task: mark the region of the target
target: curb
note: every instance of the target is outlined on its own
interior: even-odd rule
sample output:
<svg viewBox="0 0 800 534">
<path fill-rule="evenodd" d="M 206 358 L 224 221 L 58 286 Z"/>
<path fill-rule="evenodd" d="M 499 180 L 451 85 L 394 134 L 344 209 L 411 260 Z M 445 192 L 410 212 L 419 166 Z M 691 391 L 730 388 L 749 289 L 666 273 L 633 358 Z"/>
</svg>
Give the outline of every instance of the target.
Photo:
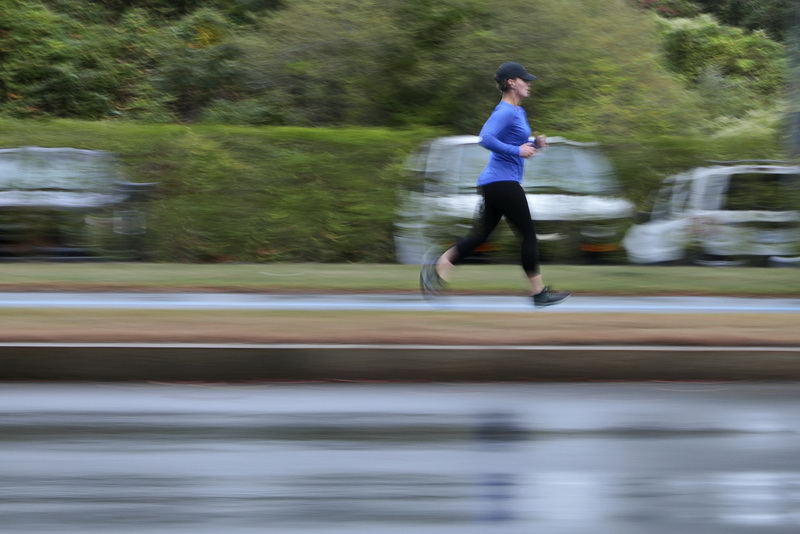
<svg viewBox="0 0 800 534">
<path fill-rule="evenodd" d="M 608 346 L 516 346 L 434 345 L 220 344 L 45 343 L 0 343 L 0 380 L 11 381 L 343 381 L 439 381 L 443 382 L 677 380 L 800 380 L 800 347 Z"/>
</svg>

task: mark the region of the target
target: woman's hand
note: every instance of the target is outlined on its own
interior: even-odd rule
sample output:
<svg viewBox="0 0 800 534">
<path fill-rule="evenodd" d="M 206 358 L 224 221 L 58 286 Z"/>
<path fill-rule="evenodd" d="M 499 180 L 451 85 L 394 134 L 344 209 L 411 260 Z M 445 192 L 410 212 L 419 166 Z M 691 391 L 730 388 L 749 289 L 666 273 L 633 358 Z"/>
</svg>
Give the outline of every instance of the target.
<svg viewBox="0 0 800 534">
<path fill-rule="evenodd" d="M 536 148 L 534 147 L 532 142 L 527 142 L 519 147 L 519 155 L 524 158 L 528 158 L 532 156 L 536 153 Z"/>
</svg>

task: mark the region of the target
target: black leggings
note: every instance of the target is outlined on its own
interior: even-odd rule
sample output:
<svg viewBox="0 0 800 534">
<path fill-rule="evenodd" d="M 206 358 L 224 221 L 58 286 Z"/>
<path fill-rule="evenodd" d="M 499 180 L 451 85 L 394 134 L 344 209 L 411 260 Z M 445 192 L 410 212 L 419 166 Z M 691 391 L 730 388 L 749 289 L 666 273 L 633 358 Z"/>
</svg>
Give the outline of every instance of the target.
<svg viewBox="0 0 800 534">
<path fill-rule="evenodd" d="M 498 181 L 481 186 L 480 191 L 483 198 L 475 217 L 472 230 L 468 236 L 458 241 L 455 247 L 456 255 L 454 263 L 458 263 L 471 254 L 474 249 L 486 242 L 504 216 L 521 239 L 521 265 L 527 276 L 538 275 L 540 271 L 539 267 L 537 239 L 526 196 L 520 183 L 516 181 Z"/>
</svg>

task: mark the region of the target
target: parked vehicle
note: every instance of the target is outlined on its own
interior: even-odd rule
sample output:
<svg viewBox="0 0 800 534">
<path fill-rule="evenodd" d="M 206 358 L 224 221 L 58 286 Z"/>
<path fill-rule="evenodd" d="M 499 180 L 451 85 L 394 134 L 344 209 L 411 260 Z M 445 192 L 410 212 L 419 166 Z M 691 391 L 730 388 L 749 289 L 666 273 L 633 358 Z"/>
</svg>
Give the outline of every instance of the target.
<svg viewBox="0 0 800 534">
<path fill-rule="evenodd" d="M 142 241 L 147 231 L 146 205 L 158 184 L 129 182 L 121 172 L 113 152 L 67 148 L 20 147 L 0 149 L 0 261 L 29 258 L 58 260 L 77 259 L 139 259 L 143 258 Z"/>
<path fill-rule="evenodd" d="M 620 244 L 622 233 L 634 211 L 633 204 L 621 196 L 616 173 L 611 163 L 596 143 L 581 143 L 558 137 L 548 138 L 549 146 L 526 161 L 523 184 L 540 241 L 540 255 L 543 261 L 569 261 L 606 258 L 616 255 L 624 259 Z M 419 263 L 423 253 L 433 244 L 446 248 L 468 232 L 480 197 L 476 185 L 477 178 L 487 162 L 491 152 L 479 145 L 477 136 L 452 136 L 438 138 L 422 146 L 411 159 L 408 167 L 417 177 L 414 186 L 404 193 L 398 212 L 395 234 L 396 257 L 400 263 Z M 476 257 L 489 257 L 493 260 L 516 259 L 517 249 L 509 245 L 511 236 L 498 231 L 506 225 L 500 225 L 491 243 L 476 251 Z"/>
<path fill-rule="evenodd" d="M 624 238 L 624 245 L 631 263 L 691 262 L 714 265 L 753 263 L 792 264 L 800 254 L 800 166 L 784 162 L 762 161 L 735 161 L 731 162 L 713 162 L 712 166 L 695 169 L 666 179 L 644 221 L 631 227 Z"/>
</svg>

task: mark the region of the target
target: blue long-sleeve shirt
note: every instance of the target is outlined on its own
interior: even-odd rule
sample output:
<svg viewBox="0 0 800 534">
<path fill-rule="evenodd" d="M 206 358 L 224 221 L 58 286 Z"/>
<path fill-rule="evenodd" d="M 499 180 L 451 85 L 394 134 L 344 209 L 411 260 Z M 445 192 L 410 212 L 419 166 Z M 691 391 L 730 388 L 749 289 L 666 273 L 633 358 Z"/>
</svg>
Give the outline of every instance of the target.
<svg viewBox="0 0 800 534">
<path fill-rule="evenodd" d="M 519 147 L 528 141 L 531 134 L 531 130 L 526 113 L 523 108 L 510 104 L 504 101 L 500 101 L 484 125 L 480 133 L 480 145 L 491 151 L 489 162 L 478 178 L 477 185 L 481 186 L 496 181 L 522 181 L 524 166 L 524 159 L 519 154 Z"/>
</svg>

